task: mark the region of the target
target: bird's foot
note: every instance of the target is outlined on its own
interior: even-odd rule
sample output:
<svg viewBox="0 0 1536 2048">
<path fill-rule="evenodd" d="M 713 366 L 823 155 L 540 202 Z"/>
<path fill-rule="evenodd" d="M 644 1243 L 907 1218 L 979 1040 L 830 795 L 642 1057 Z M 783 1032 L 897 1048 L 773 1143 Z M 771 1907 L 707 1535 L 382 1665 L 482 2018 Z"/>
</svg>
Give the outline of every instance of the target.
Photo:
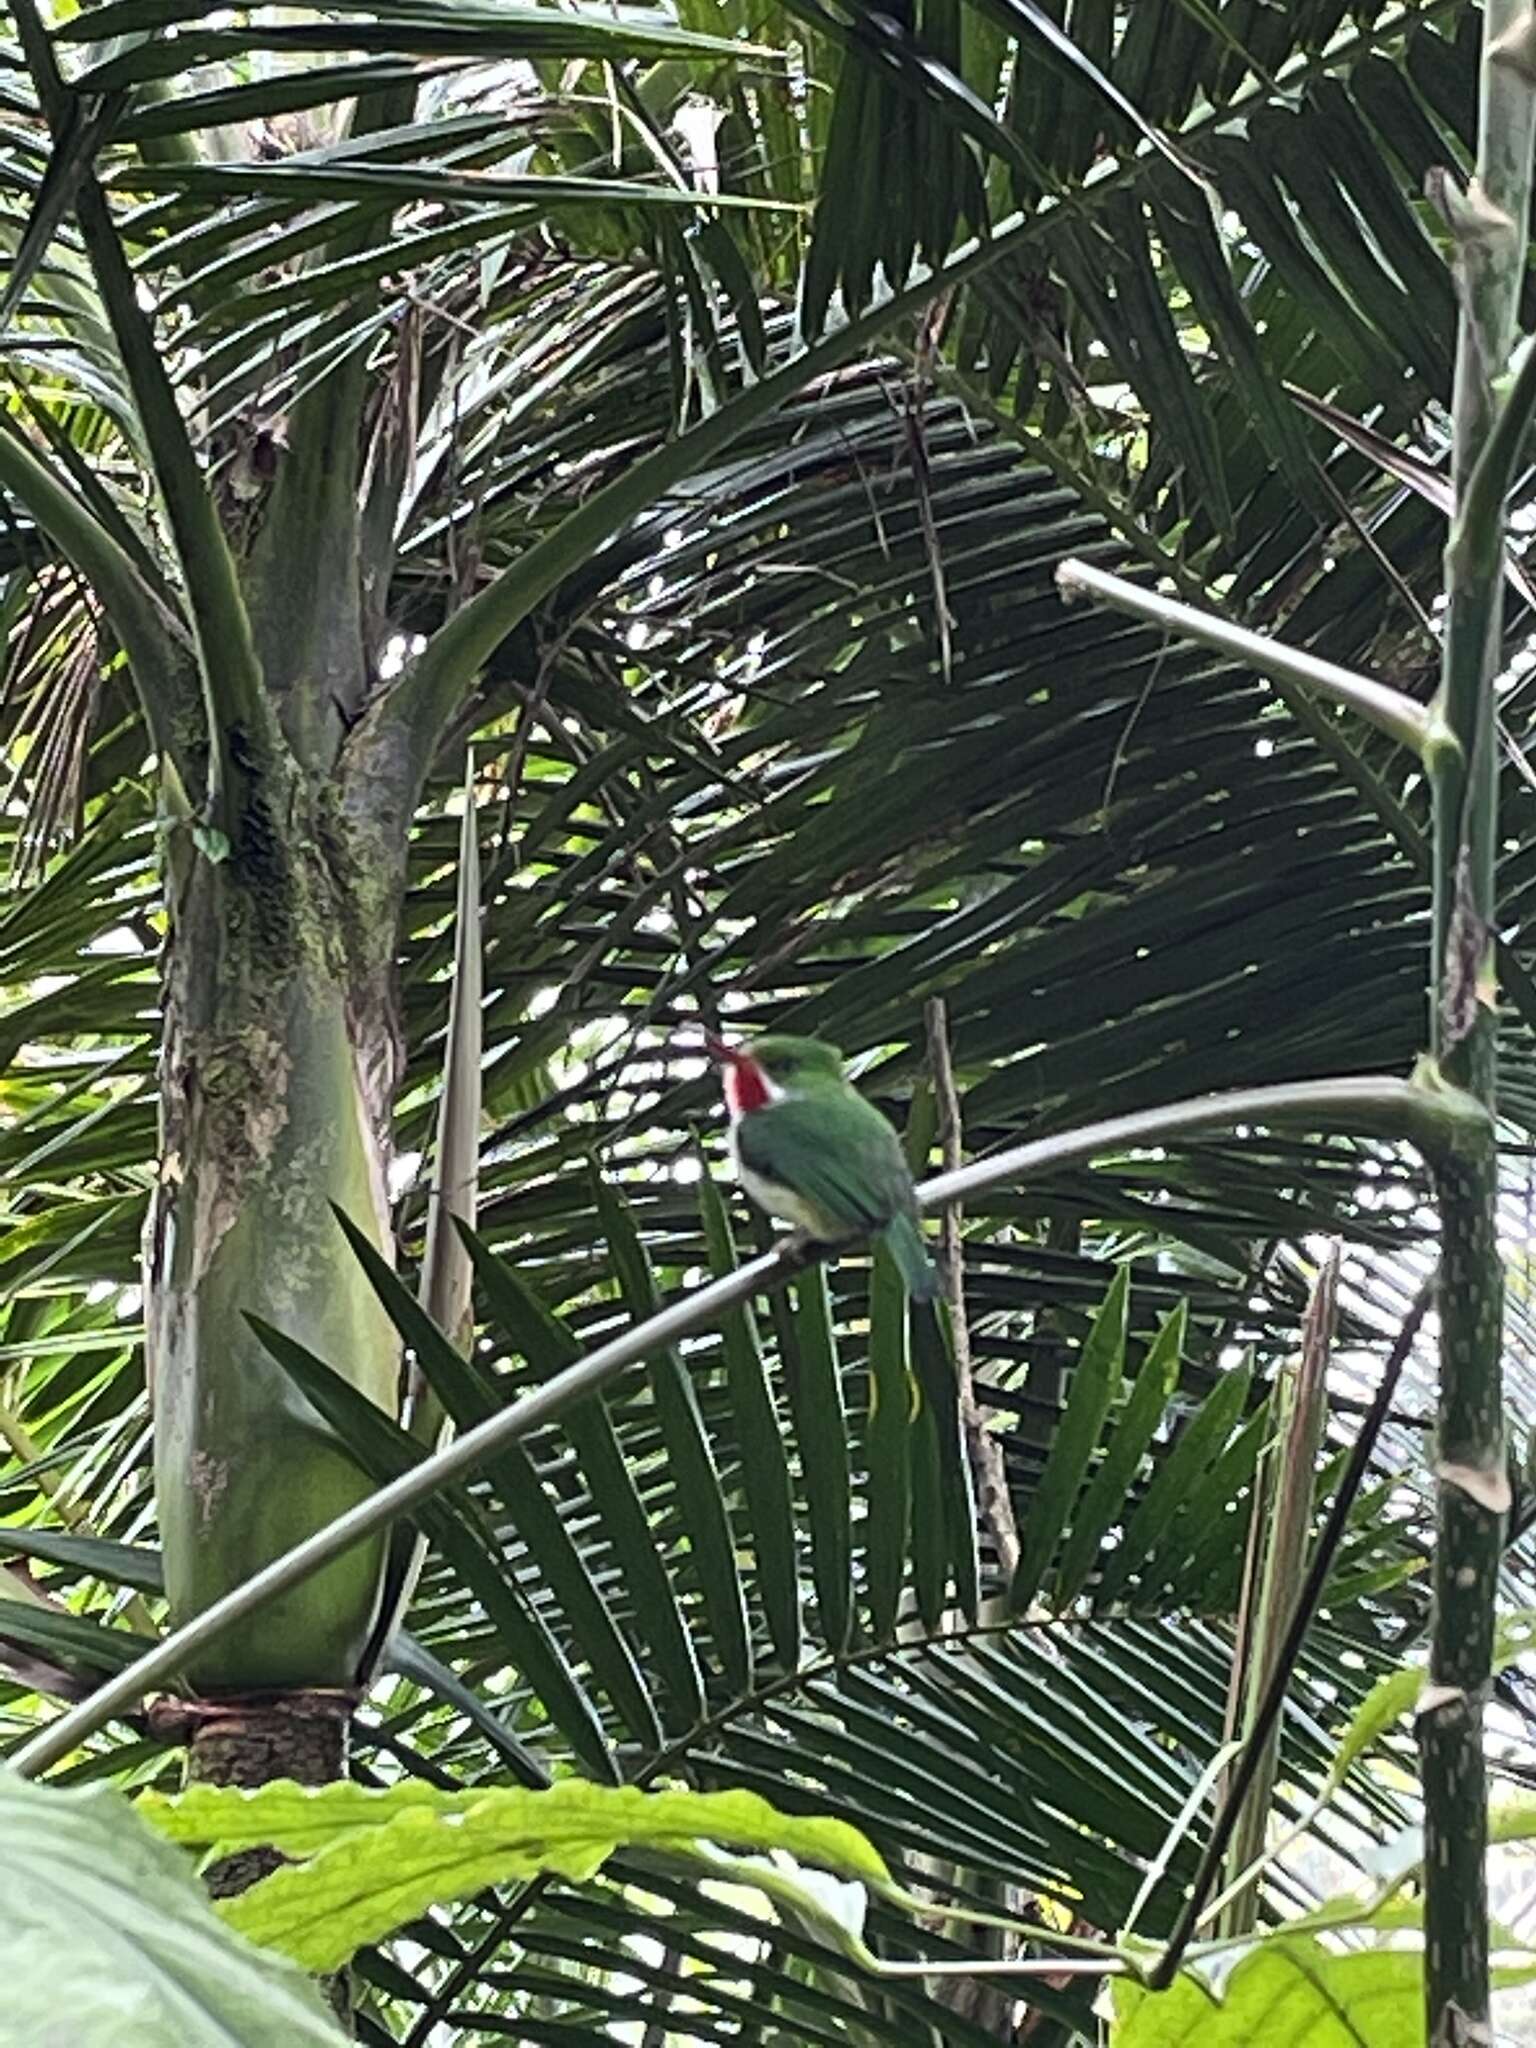
<svg viewBox="0 0 1536 2048">
<path fill-rule="evenodd" d="M 794 1271 L 801 1271 L 812 1264 L 834 1260 L 849 1247 L 850 1240 L 819 1237 L 803 1227 L 797 1226 L 780 1235 L 774 1243 L 781 1260 Z"/>
<path fill-rule="evenodd" d="M 782 1262 L 795 1271 L 801 1271 L 826 1255 L 831 1247 L 802 1227 L 795 1227 L 776 1237 L 775 1248 Z"/>
</svg>

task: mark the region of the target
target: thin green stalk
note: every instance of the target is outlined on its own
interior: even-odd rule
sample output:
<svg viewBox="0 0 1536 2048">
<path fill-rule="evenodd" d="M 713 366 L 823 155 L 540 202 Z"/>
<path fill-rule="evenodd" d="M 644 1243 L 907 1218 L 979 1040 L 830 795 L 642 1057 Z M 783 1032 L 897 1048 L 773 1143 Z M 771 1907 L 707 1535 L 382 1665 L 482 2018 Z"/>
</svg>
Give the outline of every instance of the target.
<svg viewBox="0 0 1536 2048">
<path fill-rule="evenodd" d="M 42 1772 L 156 1686 L 176 1682 L 185 1666 L 254 1612 L 445 1488 L 469 1476 L 505 1445 L 520 1440 L 607 1385 L 619 1372 L 681 1340 L 758 1293 L 779 1288 L 826 1251 L 792 1236 L 738 1270 L 683 1295 L 349 1509 L 209 1606 L 17 1750 L 9 1762 L 26 1776 Z M 1486 1112 L 1453 1089 L 1375 1076 L 1228 1091 L 1100 1122 L 1024 1144 L 927 1181 L 917 1191 L 920 1204 L 930 1209 L 1040 1174 L 1089 1163 L 1096 1156 L 1248 1123 L 1406 1138 L 1435 1162 L 1461 1155 L 1487 1123 Z"/>
<path fill-rule="evenodd" d="M 48 535 L 98 598 L 125 653 L 156 751 L 174 761 L 185 779 L 190 771 L 190 739 L 180 715 L 189 692 L 177 688 L 177 672 L 190 670 L 192 652 L 179 623 L 160 604 L 126 553 L 93 516 L 77 494 L 60 481 L 17 430 L 8 424 L 0 424 L 0 481 Z"/>
<path fill-rule="evenodd" d="M 1536 394 L 1536 373 L 1510 376 L 1524 275 L 1536 134 L 1536 11 L 1529 0 L 1487 0 L 1484 10 L 1479 138 L 1475 176 L 1465 197 L 1441 177 L 1432 187 L 1451 226 L 1461 303 L 1453 409 L 1452 471 L 1457 509 L 1446 554 L 1447 612 L 1441 678 L 1426 757 L 1433 802 L 1432 1042 L 1444 1075 L 1492 1109 L 1496 1090 L 1497 1000 L 1492 941 L 1495 920 L 1498 792 L 1494 689 L 1502 647 L 1505 493 Z M 1490 2004 L 1486 1875 L 1487 1804 L 1482 1715 L 1492 1667 L 1496 1591 L 1509 1499 L 1504 1447 L 1501 1359 L 1502 1275 L 1497 1238 L 1498 1156 L 1492 1121 L 1472 1149 L 1439 1169 L 1443 1243 L 1440 1286 L 1441 1360 L 1436 1452 L 1438 1515 L 1429 1678 L 1419 1725 L 1426 1822 L 1426 2012 L 1430 2048 L 1447 2048 L 1489 2036 Z"/>
<path fill-rule="evenodd" d="M 241 790 L 249 772 L 261 773 L 274 755 L 278 737 L 233 560 L 184 423 L 170 378 L 93 167 L 85 168 L 77 190 L 76 211 L 86 250 L 122 359 L 177 550 L 196 633 L 210 736 L 210 807 L 227 827 L 242 811 Z M 14 0 L 12 11 L 39 103 L 55 138 L 68 133 L 68 94 L 34 0 Z"/>
<path fill-rule="evenodd" d="M 1416 1080 L 1363 1077 L 1265 1086 L 1220 1092 L 1089 1124 L 1012 1147 L 926 1181 L 917 1190 L 921 1206 L 932 1208 L 1043 1173 L 1088 1163 L 1100 1155 L 1251 1123 L 1407 1139 L 1430 1161 L 1461 1156 L 1489 1126 L 1487 1111 L 1457 1090 Z"/>
<path fill-rule="evenodd" d="M 1429 727 L 1427 709 L 1407 694 L 1318 657 L 1075 559 L 1061 561 L 1055 574 L 1059 592 L 1068 601 L 1092 597 L 1122 612 L 1246 664 L 1267 677 L 1292 683 L 1351 708 L 1390 736 L 1422 756 Z"/>
</svg>

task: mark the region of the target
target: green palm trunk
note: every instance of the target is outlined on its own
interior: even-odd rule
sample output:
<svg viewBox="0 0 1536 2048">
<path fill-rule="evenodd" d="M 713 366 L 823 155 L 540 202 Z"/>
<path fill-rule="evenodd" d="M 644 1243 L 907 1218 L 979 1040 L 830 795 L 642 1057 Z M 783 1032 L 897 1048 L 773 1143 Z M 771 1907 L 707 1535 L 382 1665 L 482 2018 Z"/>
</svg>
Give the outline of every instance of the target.
<svg viewBox="0 0 1536 2048">
<path fill-rule="evenodd" d="M 282 932 L 283 881 L 241 875 L 238 851 L 224 864 L 187 860 L 170 949 L 163 1094 L 164 1165 L 146 1244 L 158 1494 L 171 1615 L 184 1620 L 358 1498 L 367 1482 L 271 1359 L 245 1319 L 253 1313 L 307 1343 L 383 1408 L 394 1412 L 399 1343 L 331 1213 L 333 1203 L 389 1246 L 386 1188 L 392 1047 L 388 1023 L 356 1000 L 317 891 Z M 347 1686 L 355 1680 L 377 1597 L 378 1550 L 364 1546 L 291 1594 L 191 1675 L 203 1689 L 265 1690 L 287 1686 Z"/>
</svg>

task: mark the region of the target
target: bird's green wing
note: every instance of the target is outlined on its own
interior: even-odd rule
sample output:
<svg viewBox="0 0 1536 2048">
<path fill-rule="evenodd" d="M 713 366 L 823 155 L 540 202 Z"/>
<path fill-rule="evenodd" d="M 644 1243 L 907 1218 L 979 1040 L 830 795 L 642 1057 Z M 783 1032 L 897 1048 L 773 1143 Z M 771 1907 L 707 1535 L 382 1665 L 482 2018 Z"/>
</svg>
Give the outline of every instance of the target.
<svg viewBox="0 0 1536 2048">
<path fill-rule="evenodd" d="M 734 1140 L 742 1166 L 771 1182 L 793 1189 L 849 1236 L 874 1232 L 913 1207 L 910 1178 L 896 1135 L 879 1111 L 859 1098 L 839 1101 L 829 1107 L 810 1095 L 790 1099 L 743 1117 Z"/>
</svg>

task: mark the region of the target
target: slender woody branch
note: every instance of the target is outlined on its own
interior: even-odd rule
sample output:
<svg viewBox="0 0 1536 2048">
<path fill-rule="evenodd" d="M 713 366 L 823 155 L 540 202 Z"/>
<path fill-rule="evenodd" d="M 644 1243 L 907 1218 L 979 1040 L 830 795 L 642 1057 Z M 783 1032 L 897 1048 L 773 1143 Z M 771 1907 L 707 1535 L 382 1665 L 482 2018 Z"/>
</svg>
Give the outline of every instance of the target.
<svg viewBox="0 0 1536 2048">
<path fill-rule="evenodd" d="M 1425 707 L 1406 694 L 1309 653 L 1287 645 L 1073 558 L 1059 564 L 1055 580 L 1064 601 L 1095 598 L 1131 616 L 1230 657 L 1273 679 L 1295 685 L 1347 706 L 1414 752 L 1422 754 L 1430 723 Z"/>
<path fill-rule="evenodd" d="M 786 1237 L 778 1246 L 727 1275 L 686 1293 L 369 1496 L 222 1597 L 11 1754 L 10 1765 L 26 1776 L 44 1771 L 156 1686 L 176 1682 L 186 1663 L 265 1603 L 452 1484 L 468 1477 L 504 1446 L 522 1439 L 602 1389 L 624 1369 L 694 1333 L 760 1292 L 779 1288 L 828 1250 Z M 1000 1186 L 1088 1163 L 1097 1156 L 1249 1124 L 1405 1138 L 1436 1163 L 1457 1158 L 1487 1122 L 1486 1112 L 1457 1091 L 1383 1076 L 1233 1090 L 1103 1121 L 1020 1145 L 930 1180 L 917 1189 L 921 1206 L 933 1209 Z"/>
<path fill-rule="evenodd" d="M 1269 1403 L 1269 1423 L 1252 1494 L 1243 1593 L 1238 1612 L 1228 1730 L 1249 1729 L 1272 1674 L 1278 1639 L 1287 1622 L 1310 1539 L 1317 1465 L 1327 1413 L 1329 1371 L 1335 1332 L 1340 1249 L 1334 1241 L 1315 1277 L 1302 1323 L 1299 1362 L 1278 1375 Z M 1258 1770 L 1242 1803 L 1224 1861 L 1234 1879 L 1262 1856 L 1268 1834 L 1280 1757 L 1280 1731 L 1277 1723 L 1263 1745 Z M 1258 1896 L 1250 1889 L 1231 1896 L 1218 1931 L 1227 1936 L 1253 1932 L 1258 1922 Z"/>
<path fill-rule="evenodd" d="M 988 1429 L 977 1404 L 965 1291 L 961 1204 L 957 1199 L 943 1205 L 940 1267 L 949 1314 L 958 1389 L 960 1421 L 982 1529 L 992 1539 L 1003 1581 L 1011 1581 L 1019 1560 L 1020 1541 L 1001 1440 Z M 928 1062 L 938 1114 L 938 1139 L 946 1172 L 963 1171 L 963 1118 L 953 1070 L 945 1000 L 935 995 L 925 1005 Z"/>
</svg>

